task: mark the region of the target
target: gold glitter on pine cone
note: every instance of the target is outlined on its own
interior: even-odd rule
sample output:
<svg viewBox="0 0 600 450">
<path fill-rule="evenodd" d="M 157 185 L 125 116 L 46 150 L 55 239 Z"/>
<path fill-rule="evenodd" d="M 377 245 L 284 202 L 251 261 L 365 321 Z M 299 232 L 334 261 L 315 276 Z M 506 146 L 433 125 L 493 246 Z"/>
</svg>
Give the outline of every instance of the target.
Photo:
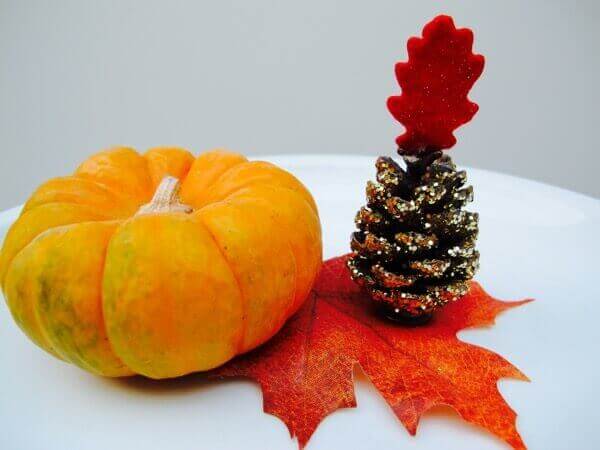
<svg viewBox="0 0 600 450">
<path fill-rule="evenodd" d="M 404 156 L 405 169 L 391 158 L 379 157 L 376 164 L 377 177 L 375 182 L 369 181 L 366 188 L 367 205 L 358 211 L 355 221 L 358 230 L 352 234 L 351 245 L 353 253 L 347 262 L 352 278 L 368 290 L 375 303 L 381 307 L 386 315 L 395 319 L 421 319 L 430 317 L 433 312 L 450 301 L 456 300 L 468 292 L 469 283 L 478 268 L 479 254 L 475 248 L 478 226 L 478 215 L 464 210 L 464 206 L 473 199 L 472 186 L 464 187 L 467 173 L 458 170 L 450 158 L 438 151 L 419 157 Z"/>
</svg>

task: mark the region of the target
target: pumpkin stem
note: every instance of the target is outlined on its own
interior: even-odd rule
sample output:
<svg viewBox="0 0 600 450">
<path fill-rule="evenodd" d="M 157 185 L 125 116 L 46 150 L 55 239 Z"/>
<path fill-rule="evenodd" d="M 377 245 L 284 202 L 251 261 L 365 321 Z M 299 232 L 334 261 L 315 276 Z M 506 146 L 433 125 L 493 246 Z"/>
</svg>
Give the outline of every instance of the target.
<svg viewBox="0 0 600 450">
<path fill-rule="evenodd" d="M 145 205 L 141 206 L 136 215 L 156 213 L 176 212 L 191 213 L 193 208 L 180 202 L 178 194 L 180 187 L 180 183 L 177 178 L 170 176 L 166 176 L 162 180 L 157 188 L 151 201 Z"/>
</svg>

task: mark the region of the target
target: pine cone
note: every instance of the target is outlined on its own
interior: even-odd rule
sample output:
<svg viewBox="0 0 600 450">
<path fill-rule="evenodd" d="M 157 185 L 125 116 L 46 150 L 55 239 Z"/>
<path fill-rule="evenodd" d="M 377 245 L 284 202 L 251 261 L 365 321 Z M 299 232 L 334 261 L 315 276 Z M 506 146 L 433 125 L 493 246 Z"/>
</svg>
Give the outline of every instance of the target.
<svg viewBox="0 0 600 450">
<path fill-rule="evenodd" d="M 464 187 L 467 173 L 457 170 L 450 157 L 438 151 L 420 157 L 404 156 L 405 170 L 390 157 L 379 157 L 376 163 L 378 182 L 367 182 L 367 205 L 358 212 L 355 220 L 358 230 L 352 234 L 351 246 L 353 253 L 348 263 L 353 279 L 366 287 L 373 299 L 390 318 L 401 320 L 422 321 L 428 319 L 434 310 L 466 294 L 469 288 L 468 283 L 478 268 L 479 254 L 475 247 L 478 230 L 478 214 L 464 211 L 465 204 L 473 200 L 472 186 Z"/>
</svg>

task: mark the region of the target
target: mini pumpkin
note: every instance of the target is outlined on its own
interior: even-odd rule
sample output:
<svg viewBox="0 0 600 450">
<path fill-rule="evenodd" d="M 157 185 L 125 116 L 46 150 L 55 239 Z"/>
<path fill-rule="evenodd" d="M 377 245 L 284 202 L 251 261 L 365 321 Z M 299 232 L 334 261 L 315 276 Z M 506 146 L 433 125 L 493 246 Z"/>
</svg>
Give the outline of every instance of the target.
<svg viewBox="0 0 600 450">
<path fill-rule="evenodd" d="M 55 356 L 97 374 L 114 377 L 138 374 L 153 378 L 168 378 L 217 367 L 236 355 L 251 350 L 272 337 L 306 299 L 321 263 L 321 230 L 316 205 L 309 191 L 292 175 L 271 163 L 246 160 L 242 155 L 221 150 L 210 151 L 195 158 L 187 151 L 179 148 L 155 148 L 141 155 L 131 148 L 120 147 L 97 153 L 82 164 L 71 176 L 52 179 L 41 185 L 26 203 L 21 214 L 7 234 L 0 257 L 0 282 L 14 320 L 37 345 Z"/>
</svg>

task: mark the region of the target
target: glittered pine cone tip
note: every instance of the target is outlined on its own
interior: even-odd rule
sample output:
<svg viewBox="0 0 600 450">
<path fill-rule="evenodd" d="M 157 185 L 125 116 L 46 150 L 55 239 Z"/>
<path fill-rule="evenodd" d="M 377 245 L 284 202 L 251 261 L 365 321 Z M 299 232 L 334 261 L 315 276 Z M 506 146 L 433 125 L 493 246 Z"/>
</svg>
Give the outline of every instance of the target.
<svg viewBox="0 0 600 450">
<path fill-rule="evenodd" d="M 364 287 L 385 315 L 395 320 L 418 323 L 428 320 L 434 311 L 468 292 L 469 283 L 479 266 L 479 254 L 475 247 L 478 230 L 478 215 L 464 210 L 465 205 L 473 199 L 472 186 L 466 186 L 466 172 L 458 170 L 449 156 L 439 151 L 416 156 L 403 156 L 404 168 L 390 157 L 379 157 L 376 163 L 377 181 L 367 183 L 367 205 L 358 211 L 355 221 L 357 229 L 352 235 L 351 246 L 353 252 L 347 263 L 353 279 Z"/>
</svg>

